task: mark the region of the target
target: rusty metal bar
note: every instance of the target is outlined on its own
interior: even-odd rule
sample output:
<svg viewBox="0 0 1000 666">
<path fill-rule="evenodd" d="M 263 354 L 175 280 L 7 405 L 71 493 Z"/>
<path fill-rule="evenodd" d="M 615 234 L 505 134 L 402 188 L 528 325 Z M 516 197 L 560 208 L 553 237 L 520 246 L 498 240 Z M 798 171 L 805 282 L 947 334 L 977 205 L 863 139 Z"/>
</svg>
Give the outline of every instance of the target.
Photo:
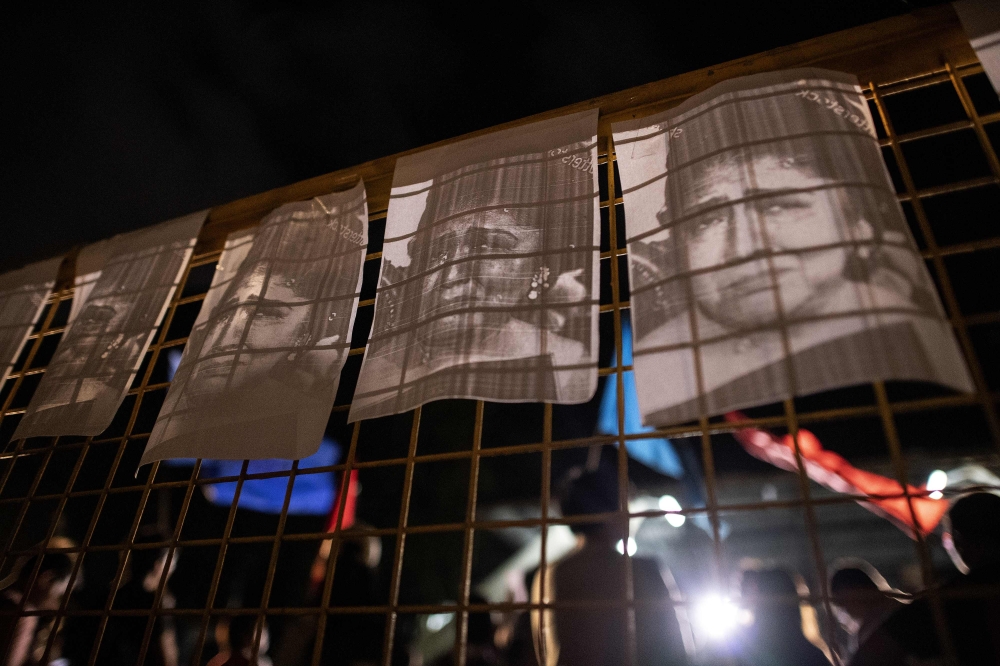
<svg viewBox="0 0 1000 666">
<path fill-rule="evenodd" d="M 932 262 L 948 314 L 953 323 L 958 339 L 970 368 L 973 380 L 995 445 L 1000 449 L 1000 422 L 988 389 L 983 372 L 969 334 L 938 245 L 921 200 L 917 192 L 909 167 L 895 133 L 892 123 L 877 85 L 873 81 L 869 85 L 887 135 L 890 140 L 900 174 L 910 199 L 926 246 L 932 255 Z"/>
<path fill-rule="evenodd" d="M 625 439 L 625 406 L 623 372 L 623 341 L 622 336 L 620 280 L 619 273 L 617 227 L 617 207 L 612 205 L 608 207 L 610 255 L 610 269 L 613 321 L 615 344 L 615 367 L 617 432 L 618 502 L 623 518 L 620 526 L 624 555 L 622 559 L 624 588 L 621 592 L 627 604 L 627 623 L 625 664 L 635 664 L 637 645 L 635 611 L 631 604 L 634 600 L 634 580 L 631 557 L 627 552 L 630 535 L 628 516 L 629 510 L 629 489 L 627 445 Z M 614 172 L 617 157 L 613 157 L 613 138 L 609 135 L 605 137 L 608 147 L 608 163 L 606 167 L 609 198 L 614 199 L 616 194 Z"/>
<path fill-rule="evenodd" d="M 349 494 L 354 491 L 350 486 L 351 473 L 355 458 L 361 422 L 355 422 L 353 428 L 345 469 L 342 475 L 341 491 L 338 504 L 334 507 L 335 517 L 334 529 L 330 538 L 331 543 L 324 580 L 324 586 L 320 603 L 320 614 L 318 618 L 311 665 L 319 666 L 322 653 L 323 641 L 330 611 L 330 601 L 332 589 L 342 536 L 344 514 Z"/>
<path fill-rule="evenodd" d="M 883 429 L 893 462 L 897 479 L 901 485 L 913 525 L 915 547 L 921 566 L 925 589 L 928 591 L 936 631 L 944 649 L 945 657 L 949 664 L 958 664 L 955 649 L 937 590 L 931 555 L 921 530 L 913 504 L 913 499 L 908 487 L 908 478 L 905 461 L 902 456 L 900 442 L 892 414 L 886 409 L 887 403 L 885 388 L 883 382 L 877 382 L 873 385 L 880 408 Z"/>
<path fill-rule="evenodd" d="M 483 427 L 484 401 L 477 400 L 476 407 L 469 475 L 468 494 L 465 522 L 463 530 L 464 534 L 463 554 L 460 583 L 458 609 L 456 615 L 456 636 L 454 649 L 455 659 L 455 666 L 465 666 L 467 655 L 467 636 L 474 548 L 475 520 L 476 515 L 481 443 Z"/>
<path fill-rule="evenodd" d="M 389 609 L 386 614 L 386 625 L 383 644 L 383 666 L 391 666 L 391 659 L 399 602 L 399 595 L 406 535 L 404 529 L 407 525 L 409 513 L 416 452 L 422 408 L 418 406 L 413 413 L 409 447 L 404 476 L 404 482 L 401 503 L 389 596 Z"/>
</svg>

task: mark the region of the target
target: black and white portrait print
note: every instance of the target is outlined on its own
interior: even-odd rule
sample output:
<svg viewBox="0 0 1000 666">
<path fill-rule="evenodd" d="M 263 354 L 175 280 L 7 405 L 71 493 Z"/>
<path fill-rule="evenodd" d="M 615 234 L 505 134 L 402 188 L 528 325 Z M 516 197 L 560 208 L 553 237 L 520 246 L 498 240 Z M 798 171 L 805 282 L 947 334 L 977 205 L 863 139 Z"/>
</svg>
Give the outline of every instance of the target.
<svg viewBox="0 0 1000 666">
<path fill-rule="evenodd" d="M 838 387 L 887 379 L 934 381 L 959 390 L 971 390 L 970 378 L 931 281 L 909 231 L 879 151 L 865 98 L 853 76 L 806 68 L 747 77 L 724 82 L 659 115 L 612 126 L 628 219 L 628 251 L 635 329 L 635 370 L 641 412 L 647 424 L 662 425 Z"/>
<path fill-rule="evenodd" d="M 191 255 L 197 235 L 206 216 L 204 211 L 114 239 L 114 253 L 104 266 L 73 325 L 66 331 L 15 433 L 14 438 L 63 435 L 98 435 L 108 427 L 127 392 L 155 331 L 161 321 Z"/>
<path fill-rule="evenodd" d="M 115 242 L 127 242 L 130 234 L 124 234 L 116 237 L 99 241 L 82 248 L 76 257 L 73 296 L 67 322 L 67 329 L 76 320 L 101 274 L 103 268 L 108 259 L 114 252 Z"/>
<path fill-rule="evenodd" d="M 283 206 L 272 212 L 258 228 L 230 236 L 142 458 L 142 463 L 177 457 L 228 459 L 306 458 L 318 449 L 335 399 L 341 371 L 349 351 L 351 326 L 356 312 L 367 241 L 367 206 L 363 182 L 350 190 Z"/>
<path fill-rule="evenodd" d="M 351 421 L 403 412 L 429 401 L 444 398 L 474 398 L 505 402 L 540 401 L 575 403 L 588 401 L 596 389 L 599 236 L 596 164 L 596 110 L 548 120 L 428 151 L 398 160 L 390 201 L 374 321 L 350 415 Z"/>
<path fill-rule="evenodd" d="M 0 275 L 0 386 L 2 386 L 19 357 L 26 341 L 44 308 L 45 302 L 54 285 L 62 257 L 27 265 L 23 268 Z"/>
</svg>

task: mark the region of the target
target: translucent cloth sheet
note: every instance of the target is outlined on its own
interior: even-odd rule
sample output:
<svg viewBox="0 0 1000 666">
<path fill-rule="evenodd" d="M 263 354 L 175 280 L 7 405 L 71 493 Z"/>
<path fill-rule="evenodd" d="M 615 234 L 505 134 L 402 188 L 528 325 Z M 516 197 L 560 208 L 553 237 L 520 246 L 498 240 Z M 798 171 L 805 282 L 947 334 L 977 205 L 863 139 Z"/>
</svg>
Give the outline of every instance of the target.
<svg viewBox="0 0 1000 666">
<path fill-rule="evenodd" d="M 131 384 L 151 340 L 164 315 L 193 250 L 195 239 L 208 213 L 203 211 L 146 229 L 113 238 L 111 254 L 71 327 L 67 330 L 34 395 L 13 438 L 65 435 L 98 435 L 110 425 Z"/>
<path fill-rule="evenodd" d="M 612 125 L 628 223 L 629 264 L 635 343 L 635 370 L 640 408 L 646 425 L 664 425 L 743 408 L 848 385 L 888 379 L 933 381 L 965 392 L 972 389 L 968 372 L 925 266 L 912 239 L 879 151 L 866 101 L 855 77 L 825 70 L 799 69 L 740 78 L 721 83 L 665 113 Z"/>
<path fill-rule="evenodd" d="M 114 248 L 114 242 L 128 237 L 126 236 L 102 240 L 82 248 L 76 258 L 74 285 L 74 294 L 68 319 L 67 326 L 71 325 L 77 318 L 99 278 L 103 268 Z"/>
<path fill-rule="evenodd" d="M 63 258 L 59 257 L 29 265 L 20 269 L 0 275 L 0 386 L 2 386 L 20 355 L 26 341 L 44 308 L 45 301 L 55 283 L 58 270 Z"/>
<path fill-rule="evenodd" d="M 283 206 L 272 212 L 257 229 L 230 236 L 143 455 L 141 464 L 168 458 L 258 459 L 267 458 L 303 459 L 317 451 L 335 399 L 341 371 L 349 351 L 351 329 L 356 312 L 367 241 L 367 207 L 363 182 L 353 189 Z"/>
<path fill-rule="evenodd" d="M 1000 92 L 1000 7 L 996 0 L 962 0 L 953 4 L 973 48 L 995 90 Z"/>
<path fill-rule="evenodd" d="M 372 329 L 350 415 L 352 421 L 403 412 L 433 399 L 472 398 L 506 402 L 537 401 L 576 403 L 588 401 L 596 391 L 599 224 L 596 133 L 597 110 L 552 119 L 452 144 L 400 159 L 396 165 L 387 218 L 381 274 Z"/>
</svg>

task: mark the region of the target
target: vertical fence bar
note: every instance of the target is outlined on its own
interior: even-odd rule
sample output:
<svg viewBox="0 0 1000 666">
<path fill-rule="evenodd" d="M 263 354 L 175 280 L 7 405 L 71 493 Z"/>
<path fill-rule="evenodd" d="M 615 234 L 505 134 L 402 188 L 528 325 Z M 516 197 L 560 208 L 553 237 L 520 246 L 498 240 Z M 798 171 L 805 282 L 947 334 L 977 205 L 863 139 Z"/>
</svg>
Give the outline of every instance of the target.
<svg viewBox="0 0 1000 666">
<path fill-rule="evenodd" d="M 820 589 L 821 599 L 825 613 L 825 621 L 826 637 L 832 658 L 837 666 L 841 664 L 834 625 L 835 617 L 831 604 L 825 559 L 819 537 L 814 507 L 808 478 L 800 446 L 797 418 L 793 399 L 785 399 L 784 404 L 785 416 L 789 431 L 793 439 L 801 493 L 803 497 L 805 520 Z"/>
<path fill-rule="evenodd" d="M 50 448 L 38 470 L 27 493 L 15 523 L 11 531 L 11 535 L 8 541 L 12 545 L 23 521 L 24 517 L 42 479 L 48 462 L 53 454 Z M 17 616 L 22 615 L 26 606 L 29 592 L 40 569 L 42 556 L 40 555 L 31 575 L 32 579 L 18 603 Z M 6 663 L 11 645 L 3 647 L 3 652 L 0 656 L 4 659 L 2 663 Z"/>
<path fill-rule="evenodd" d="M 211 612 L 217 595 L 226 554 L 238 508 L 238 504 L 244 482 L 247 475 L 249 460 L 244 460 L 237 480 L 234 495 L 222 536 L 216 563 L 202 614 L 202 619 L 198 637 L 192 660 L 200 665 L 211 617 Z"/>
<path fill-rule="evenodd" d="M 158 352 L 165 339 L 190 272 L 191 262 L 189 258 L 180 279 L 171 296 L 169 306 L 157 333 L 157 339 L 146 352 L 151 354 L 150 361 L 142 378 L 124 433 L 120 438 L 117 452 L 111 467 L 82 547 L 81 555 L 74 570 L 69 587 L 73 588 L 80 564 L 85 557 L 115 476 L 132 434 L 155 363 Z M 96 662 L 100 645 L 106 628 L 113 603 L 124 574 L 130 550 L 142 516 L 159 463 L 155 463 L 144 486 L 134 519 L 127 536 L 123 551 L 119 558 L 119 562 L 94 640 L 88 666 L 93 666 Z M 52 647 L 55 636 L 53 633 L 46 648 L 44 661 Z M 65 604 L 60 607 L 59 614 L 65 613 Z"/>
<path fill-rule="evenodd" d="M 547 653 L 548 645 L 545 639 L 548 621 L 546 612 L 551 601 L 546 594 L 547 586 L 548 564 L 547 557 L 551 486 L 552 460 L 552 403 L 544 403 L 543 420 L 542 464 L 542 475 L 540 551 L 540 561 L 537 575 L 539 582 L 539 604 L 536 610 L 533 604 L 532 610 L 538 613 L 538 628 L 539 637 L 537 642 L 540 649 L 541 666 L 547 666 L 549 657 Z"/>
<path fill-rule="evenodd" d="M 915 548 L 920 561 L 925 588 L 928 592 L 935 628 L 941 641 L 947 663 L 953 665 L 958 663 L 954 644 L 949 630 L 935 579 L 931 557 L 926 541 L 922 534 L 909 488 L 905 462 L 902 456 L 900 443 L 895 423 L 889 404 L 883 382 L 875 382 L 873 386 L 886 439 L 897 478 L 902 487 L 914 529 Z"/>
<path fill-rule="evenodd" d="M 329 612 L 331 595 L 342 536 L 344 513 L 349 494 L 354 491 L 350 486 L 351 472 L 354 465 L 361 422 L 354 422 L 351 440 L 346 461 L 338 504 L 334 507 L 335 515 L 335 521 L 331 539 L 330 555 L 328 557 L 324 579 L 324 586 L 320 603 L 320 613 L 318 617 L 311 666 L 319 666 L 322 654 L 322 649 Z"/>
<path fill-rule="evenodd" d="M 250 660 L 251 664 L 257 663 L 261 637 L 266 619 L 266 612 L 268 608 L 275 575 L 283 536 L 296 475 L 298 470 L 299 460 L 294 460 L 289 475 L 285 495 L 277 527 L 275 533 L 268 568 L 267 576 L 262 594 L 258 617 L 258 623 L 255 629 Z"/>
<path fill-rule="evenodd" d="M 422 408 L 418 406 L 414 411 L 408 450 L 405 466 L 403 491 L 396 535 L 397 540 L 394 557 L 389 599 L 389 611 L 387 615 L 383 646 L 383 666 L 391 666 L 392 653 L 399 602 L 399 595 L 405 547 L 406 532 L 411 496 L 414 465 Z"/>
<path fill-rule="evenodd" d="M 630 529 L 628 458 L 625 436 L 625 415 L 623 369 L 623 341 L 622 337 L 620 287 L 617 232 L 616 194 L 614 172 L 615 160 L 613 140 L 610 134 L 607 138 L 607 155 L 606 174 L 609 196 L 609 221 L 610 269 L 612 300 L 612 310 L 616 360 L 614 379 L 616 386 L 618 494 L 620 524 L 624 554 L 622 559 L 624 588 L 621 592 L 626 603 L 626 648 L 625 663 L 630 665 L 635 663 L 637 646 L 632 564 L 628 549 Z"/>
<path fill-rule="evenodd" d="M 946 61 L 945 68 L 967 115 L 972 124 L 981 147 L 985 155 L 995 178 L 1000 182 L 1000 161 L 985 130 L 984 125 L 969 94 L 964 82 L 950 62 Z"/>
<path fill-rule="evenodd" d="M 456 617 L 456 635 L 454 651 L 455 657 L 455 666 L 465 666 L 467 654 L 468 611 L 471 588 L 472 567 L 474 552 L 474 530 L 473 525 L 476 515 L 481 443 L 484 411 L 484 401 L 478 400 L 476 404 L 475 420 L 471 453 L 467 504 L 464 527 L 464 541 L 459 596 L 459 607 Z"/>
<path fill-rule="evenodd" d="M 50 302 L 40 329 L 33 339 L 29 336 L 31 343 L 24 365 L 14 379 L 15 382 L 0 411 L 0 420 L 6 415 L 36 355 L 62 301 L 73 290 L 71 288 L 59 290 L 49 295 Z M 52 443 L 43 449 L 28 455 L 41 455 L 45 456 L 22 502 L 17 517 L 12 525 L 10 534 L 5 543 L 0 565 L 5 564 L 39 485 L 44 476 L 59 439 L 53 438 Z M 41 568 L 43 554 L 57 525 L 59 515 L 66 502 L 63 498 L 60 503 L 58 512 L 53 515 L 49 531 L 42 547 L 43 553 L 39 555 L 31 573 L 22 597 L 18 603 L 17 616 L 22 615 L 30 592 L 34 585 Z M 15 450 L 0 482 L 0 494 L 4 490 L 13 470 L 24 451 L 25 439 L 20 439 L 15 446 Z M 0 661 L 6 663 L 11 645 L 3 646 Z M 54 627 L 58 627 L 59 617 L 53 619 Z M 83 453 L 74 468 L 78 471 Z M 72 585 L 70 585 L 65 596 L 68 599 Z M 64 498 L 69 490 L 70 485 L 63 494 Z"/>
<path fill-rule="evenodd" d="M 0 561 L 0 565 L 5 564 L 9 552 L 13 547 L 14 541 L 36 491 L 54 451 L 58 439 L 53 437 L 53 442 L 48 446 L 31 455 L 41 455 L 45 456 L 28 491 L 22 500 L 19 514 L 13 525 L 3 551 L 3 557 Z M 53 318 L 59 302 L 57 294 L 56 299 L 50 306 L 43 321 L 42 328 L 33 342 L 23 367 L 15 379 L 15 384 L 5 401 L 4 408 L 0 415 L 0 419 L 4 416 L 37 352 Z M 25 439 L 20 439 L 15 446 L 15 450 L 9 459 L 10 463 L 4 473 L 0 487 L 0 493 L 4 490 L 7 481 L 10 477 L 14 468 L 24 451 Z"/>
<path fill-rule="evenodd" d="M 194 491 L 195 487 L 195 481 L 201 469 L 202 459 L 197 459 L 193 468 L 186 487 L 178 518 L 171 536 L 162 573 L 154 594 L 154 600 L 151 613 L 147 622 L 142 642 L 140 647 L 139 662 L 144 663 L 145 657 L 159 611 L 161 606 L 173 560 Z M 151 478 L 155 477 L 152 470 Z"/>
<path fill-rule="evenodd" d="M 916 187 L 878 86 L 873 82 L 869 82 L 870 88 L 894 155 L 905 189 L 910 201 L 926 246 L 931 255 L 932 264 L 940 286 L 946 309 L 955 329 L 958 339 L 970 368 L 974 384 L 981 402 L 994 444 L 1000 451 L 1000 422 L 980 364 L 968 333 L 968 327 L 959 306 L 950 278 L 946 269 L 940 247 L 937 242 L 922 202 L 917 192 Z"/>
<path fill-rule="evenodd" d="M 913 179 L 880 90 L 874 82 L 870 82 L 869 86 L 897 163 L 898 168 L 926 245 L 932 256 L 932 263 L 939 282 L 947 310 L 972 370 L 973 378 L 980 396 L 995 445 L 1000 446 L 1000 428 L 970 339 L 938 245 Z M 924 586 L 928 590 L 936 629 L 949 664 L 958 663 L 937 590 L 929 555 L 921 535 L 906 484 L 905 464 L 902 459 L 898 436 L 883 384 L 877 381 L 874 388 L 884 431 L 899 481 L 902 485 L 914 523 L 914 530 L 917 540 L 917 552 L 921 562 Z"/>
</svg>

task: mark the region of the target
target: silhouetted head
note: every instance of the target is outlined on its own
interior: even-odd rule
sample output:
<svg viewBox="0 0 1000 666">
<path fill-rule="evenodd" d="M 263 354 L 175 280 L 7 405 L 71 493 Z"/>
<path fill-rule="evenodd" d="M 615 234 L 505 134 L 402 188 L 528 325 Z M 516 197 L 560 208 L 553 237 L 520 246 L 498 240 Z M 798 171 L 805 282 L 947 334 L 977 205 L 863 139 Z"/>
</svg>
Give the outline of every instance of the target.
<svg viewBox="0 0 1000 666">
<path fill-rule="evenodd" d="M 39 556 L 34 556 L 23 565 L 17 583 L 17 587 L 22 593 L 28 591 L 30 603 L 37 608 L 50 610 L 57 608 L 68 588 L 69 581 L 73 566 L 73 560 L 66 553 L 49 553 L 41 556 L 41 565 L 30 591 L 27 590 Z"/>
<path fill-rule="evenodd" d="M 230 652 L 238 652 L 250 648 L 253 643 L 258 622 L 258 617 L 255 615 L 239 615 L 234 617 L 230 620 L 228 632 L 229 636 Z"/>
<path fill-rule="evenodd" d="M 618 482 L 615 470 L 605 464 L 592 471 L 587 471 L 568 483 L 561 504 L 562 514 L 567 517 L 614 512 L 618 510 Z M 608 522 L 597 522 L 575 523 L 570 526 L 574 533 L 595 536 L 599 534 L 610 534 L 612 530 L 607 530 Z"/>
<path fill-rule="evenodd" d="M 748 570 L 743 573 L 741 581 L 741 595 L 744 605 L 753 612 L 755 626 L 770 626 L 801 630 L 801 622 L 798 605 L 798 592 L 792 574 L 779 568 Z"/>
<path fill-rule="evenodd" d="M 855 620 L 859 621 L 872 612 L 878 612 L 887 598 L 876 582 L 872 578 L 867 571 L 859 567 L 845 567 L 836 571 L 832 577 L 830 584 L 830 591 L 833 598 L 833 603 L 842 608 Z"/>
<path fill-rule="evenodd" d="M 489 611 L 480 611 L 478 612 L 470 612 L 468 618 L 468 625 L 467 640 L 469 644 L 486 645 L 493 645 L 495 629 Z M 469 600 L 470 604 L 486 604 L 487 600 L 481 596 L 472 594 Z"/>
<path fill-rule="evenodd" d="M 974 493 L 958 500 L 951 508 L 948 515 L 949 520 L 947 529 L 954 547 L 948 551 L 954 557 L 956 553 L 969 570 L 1000 565 L 1000 497 L 991 493 Z"/>
</svg>

